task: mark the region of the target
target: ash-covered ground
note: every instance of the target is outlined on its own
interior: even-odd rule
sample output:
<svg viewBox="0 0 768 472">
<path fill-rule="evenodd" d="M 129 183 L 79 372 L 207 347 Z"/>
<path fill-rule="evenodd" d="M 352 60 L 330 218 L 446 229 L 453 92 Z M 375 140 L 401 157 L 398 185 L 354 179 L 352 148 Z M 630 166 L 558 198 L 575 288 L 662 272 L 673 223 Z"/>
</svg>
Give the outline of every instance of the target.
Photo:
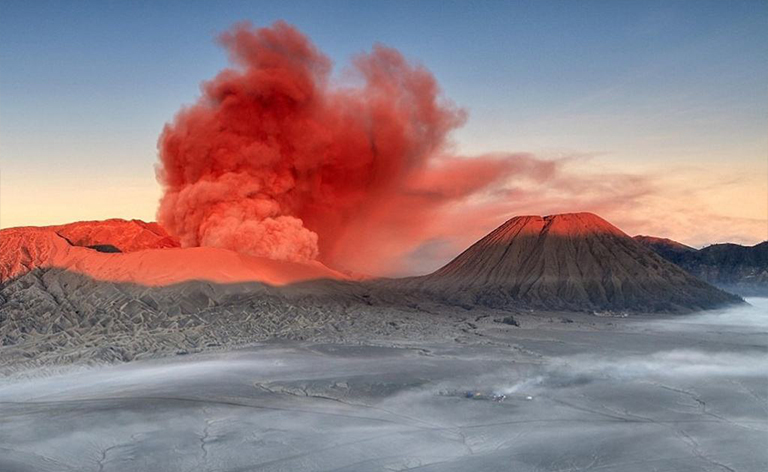
<svg viewBox="0 0 768 472">
<path fill-rule="evenodd" d="M 422 313 L 418 326 L 422 333 L 399 336 L 395 330 L 369 343 L 359 336 L 334 342 L 285 340 L 108 366 L 45 367 L 6 374 L 0 384 L 0 471 L 33 471 L 499 471 L 768 471 L 768 299 L 751 299 L 752 306 L 668 318 L 538 314 L 514 315 L 518 326 L 498 321 L 498 314 L 475 312 L 470 319 Z"/>
</svg>

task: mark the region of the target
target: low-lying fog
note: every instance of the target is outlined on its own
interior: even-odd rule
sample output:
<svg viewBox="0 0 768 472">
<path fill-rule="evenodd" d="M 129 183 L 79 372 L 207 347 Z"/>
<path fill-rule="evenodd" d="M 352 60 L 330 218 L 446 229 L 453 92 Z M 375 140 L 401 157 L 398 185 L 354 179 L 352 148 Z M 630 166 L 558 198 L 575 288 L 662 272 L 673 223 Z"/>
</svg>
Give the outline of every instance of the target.
<svg viewBox="0 0 768 472">
<path fill-rule="evenodd" d="M 761 329 L 764 331 L 768 329 L 768 298 L 747 298 L 747 303 L 723 309 L 706 311 L 701 313 L 684 316 L 679 316 L 658 322 L 662 326 L 666 326 L 670 328 L 680 326 L 688 326 L 693 325 L 702 327 L 711 326 L 718 328 L 727 328 L 740 329 L 751 327 Z"/>
<path fill-rule="evenodd" d="M 751 299 L 749 306 L 665 319 L 576 317 L 574 323 L 521 323 L 521 327 L 490 330 L 475 343 L 380 347 L 271 343 L 240 350 L 89 369 L 24 379 L 0 379 L 0 471 L 246 471 L 253 470 L 328 471 L 408 470 L 433 471 L 563 470 L 638 471 L 768 471 L 768 299 Z"/>
</svg>

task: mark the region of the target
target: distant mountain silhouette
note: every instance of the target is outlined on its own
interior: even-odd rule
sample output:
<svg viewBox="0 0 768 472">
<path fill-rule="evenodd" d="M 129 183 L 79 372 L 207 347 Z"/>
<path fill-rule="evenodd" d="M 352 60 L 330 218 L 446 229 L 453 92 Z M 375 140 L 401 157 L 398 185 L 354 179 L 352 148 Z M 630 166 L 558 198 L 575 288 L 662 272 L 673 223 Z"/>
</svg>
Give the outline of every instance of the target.
<svg viewBox="0 0 768 472">
<path fill-rule="evenodd" d="M 745 246 L 729 243 L 712 245 L 699 250 L 692 248 L 671 240 L 644 236 L 636 236 L 635 240 L 653 250 L 666 259 L 678 265 L 695 276 L 725 290 L 744 296 L 768 296 L 768 241 L 752 246 Z"/>
<path fill-rule="evenodd" d="M 589 212 L 548 216 L 519 216 L 511 219 L 473 245 L 445 266 L 430 275 L 410 279 L 405 284 L 413 288 L 437 294 L 446 299 L 466 305 L 513 306 L 517 305 L 554 310 L 601 310 L 647 312 L 681 312 L 715 307 L 742 300 L 738 297 L 724 292 L 694 277 L 649 249 L 600 217 Z"/>
</svg>

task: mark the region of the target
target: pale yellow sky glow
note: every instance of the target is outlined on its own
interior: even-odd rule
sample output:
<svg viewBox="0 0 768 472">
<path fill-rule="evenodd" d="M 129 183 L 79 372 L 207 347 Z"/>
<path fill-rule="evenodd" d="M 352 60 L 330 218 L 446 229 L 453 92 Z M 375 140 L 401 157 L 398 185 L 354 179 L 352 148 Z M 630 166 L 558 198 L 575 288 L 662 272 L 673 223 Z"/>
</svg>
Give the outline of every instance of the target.
<svg viewBox="0 0 768 472">
<path fill-rule="evenodd" d="M 666 165 L 636 163 L 620 166 L 609 155 L 575 160 L 567 165 L 567 178 L 578 180 L 580 176 L 605 175 L 610 179 L 618 175 L 640 176 L 643 181 L 623 195 L 621 187 L 610 190 L 616 194 L 601 194 L 598 188 L 592 196 L 582 190 L 577 193 L 557 189 L 557 182 L 541 182 L 530 188 L 531 193 L 541 195 L 541 199 L 512 200 L 504 202 L 504 210 L 517 214 L 565 212 L 587 210 L 600 214 L 630 234 L 647 234 L 670 238 L 695 246 L 728 241 L 746 244 L 754 244 L 768 239 L 768 159 L 760 165 L 756 163 L 748 165 L 741 159 L 738 165 L 726 163 L 713 164 L 705 168 L 679 164 Z M 146 171 L 124 176 L 98 173 L 78 166 L 70 173 L 44 174 L 32 177 L 35 172 L 19 172 L 24 166 L 14 166 L 15 174 L 0 168 L 0 227 L 61 224 L 74 221 L 113 218 L 153 220 L 161 190 L 154 177 L 151 157 L 145 155 Z M 541 152 L 543 158 L 554 158 L 565 153 Z M 613 201 L 615 196 L 625 199 L 624 203 Z M 477 232 L 482 233 L 493 228 L 478 228 Z M 498 223 L 502 222 L 507 215 L 500 215 Z"/>
<path fill-rule="evenodd" d="M 105 176 L 98 178 L 91 176 L 72 176 L 71 180 L 44 176 L 40 178 L 13 178 L 4 172 L 0 177 L 0 224 L 3 228 L 19 226 L 37 226 L 68 223 L 73 221 L 106 219 L 111 218 L 140 219 L 153 222 L 157 204 L 161 191 L 151 175 L 147 178 L 112 178 Z"/>
</svg>

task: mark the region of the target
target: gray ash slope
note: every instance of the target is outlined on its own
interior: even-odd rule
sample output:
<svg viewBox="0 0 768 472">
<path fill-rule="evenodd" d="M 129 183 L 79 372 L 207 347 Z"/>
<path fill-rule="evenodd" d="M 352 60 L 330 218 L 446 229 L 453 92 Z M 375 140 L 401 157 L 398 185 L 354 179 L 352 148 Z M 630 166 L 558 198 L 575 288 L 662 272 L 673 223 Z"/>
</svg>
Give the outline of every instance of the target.
<svg viewBox="0 0 768 472">
<path fill-rule="evenodd" d="M 477 326 L 467 322 L 483 316 L 492 324 L 510 314 L 485 310 L 468 311 L 463 308 L 400 296 L 377 285 L 335 280 L 318 280 L 277 287 L 259 283 L 218 284 L 204 281 L 192 281 L 166 286 L 145 286 L 137 284 L 101 281 L 74 272 L 53 268 L 34 270 L 0 285 L 0 375 L 37 367 L 78 363 L 126 362 L 146 358 L 230 348 L 270 340 L 312 341 L 330 343 L 371 344 L 414 343 L 472 338 Z"/>
<path fill-rule="evenodd" d="M 603 310 L 653 313 L 662 312 L 687 312 L 741 302 L 740 298 L 711 286 L 661 257 L 603 219 L 591 213 L 576 213 L 548 216 L 523 216 L 513 218 L 473 245 L 445 266 L 431 274 L 402 281 L 403 286 L 435 295 L 447 302 L 469 306 L 477 304 L 495 307 L 522 306 L 538 309 L 582 311 Z"/>
<path fill-rule="evenodd" d="M 25 364 L 39 365 L 62 364 L 80 360 L 129 361 L 136 357 L 200 350 L 220 346 L 233 346 L 274 337 L 301 339 L 318 335 L 321 329 L 335 330 L 351 317 L 350 306 L 355 304 L 353 298 L 335 295 L 334 285 L 341 282 L 327 281 L 281 289 L 258 283 L 224 284 L 195 281 L 160 287 L 149 287 L 137 284 L 100 281 L 78 273 L 59 269 L 36 269 L 1 285 L 0 290 L 0 356 L 2 365 Z"/>
<path fill-rule="evenodd" d="M 661 256 L 699 278 L 727 291 L 744 296 L 768 296 L 768 241 L 752 246 L 745 246 L 729 243 L 711 245 L 698 250 L 672 240 L 645 236 L 636 236 L 635 240 L 656 252 Z"/>
</svg>

